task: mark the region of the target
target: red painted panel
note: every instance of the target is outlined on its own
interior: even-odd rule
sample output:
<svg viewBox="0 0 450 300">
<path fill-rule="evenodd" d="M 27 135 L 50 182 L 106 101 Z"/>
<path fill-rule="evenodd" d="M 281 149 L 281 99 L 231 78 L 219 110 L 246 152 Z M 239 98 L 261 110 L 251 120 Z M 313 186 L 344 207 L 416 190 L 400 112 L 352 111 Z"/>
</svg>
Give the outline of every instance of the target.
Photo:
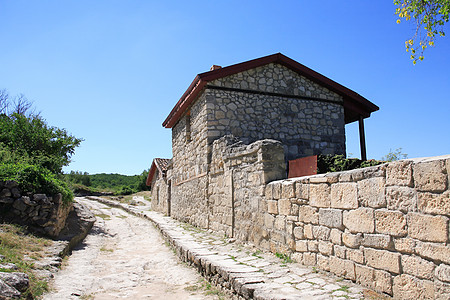
<svg viewBox="0 0 450 300">
<path fill-rule="evenodd" d="M 300 177 L 304 176 L 313 175 L 317 174 L 317 156 L 315 155 L 316 156 L 311 156 L 297 159 L 289 161 L 289 171 L 288 178 Z"/>
</svg>

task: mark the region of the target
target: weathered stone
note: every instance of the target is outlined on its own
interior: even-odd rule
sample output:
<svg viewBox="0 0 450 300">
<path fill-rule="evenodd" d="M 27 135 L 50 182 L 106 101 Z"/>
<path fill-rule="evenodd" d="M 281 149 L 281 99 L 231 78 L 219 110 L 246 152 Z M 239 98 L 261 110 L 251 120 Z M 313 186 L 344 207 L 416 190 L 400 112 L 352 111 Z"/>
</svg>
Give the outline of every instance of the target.
<svg viewBox="0 0 450 300">
<path fill-rule="evenodd" d="M 347 249 L 346 256 L 347 259 L 355 262 L 360 264 L 364 264 L 364 254 L 362 250 L 356 249 Z"/>
<path fill-rule="evenodd" d="M 433 243 L 422 242 L 418 241 L 415 246 L 415 253 L 423 257 L 440 262 L 443 262 L 447 264 L 450 264 L 450 245 L 446 245 Z"/>
<path fill-rule="evenodd" d="M 329 256 L 333 254 L 333 244 L 329 242 L 323 241 L 319 241 L 318 245 L 318 249 L 320 253 L 325 255 Z"/>
<path fill-rule="evenodd" d="M 265 214 L 264 215 L 264 223 L 265 227 L 269 228 L 267 229 L 272 229 L 274 226 L 275 217 L 267 213 Z"/>
<path fill-rule="evenodd" d="M 268 200 L 267 202 L 268 212 L 269 214 L 273 214 L 277 215 L 278 213 L 278 201 L 274 200 Z"/>
<path fill-rule="evenodd" d="M 0 280 L 22 293 L 26 291 L 29 286 L 29 278 L 27 274 L 19 272 L 14 272 L 10 273 L 0 272 Z"/>
<path fill-rule="evenodd" d="M 357 183 L 338 183 L 331 186 L 331 208 L 337 208 L 352 209 L 358 207 L 357 188 Z"/>
<path fill-rule="evenodd" d="M 4 299 L 18 299 L 21 295 L 21 293 L 15 289 L 11 287 L 1 280 L 0 281 L 0 297 Z"/>
<path fill-rule="evenodd" d="M 310 187 L 310 199 L 309 203 L 311 206 L 318 207 L 330 207 L 331 202 L 330 201 L 330 188 L 327 183 L 324 183 L 320 184 L 311 184 Z"/>
<path fill-rule="evenodd" d="M 418 210 L 421 212 L 431 214 L 440 214 L 450 216 L 450 191 L 447 191 L 441 194 L 435 194 L 426 192 L 422 193 L 418 193 Z"/>
<path fill-rule="evenodd" d="M 276 182 L 272 184 L 272 193 L 273 199 L 277 200 L 281 198 L 281 182 Z"/>
<path fill-rule="evenodd" d="M 281 198 L 286 199 L 294 198 L 295 196 L 295 183 L 292 181 L 283 181 L 282 185 L 281 186 Z"/>
<path fill-rule="evenodd" d="M 408 186 L 412 186 L 413 182 L 412 169 L 412 161 L 405 160 L 401 161 L 393 162 L 388 164 L 386 170 L 386 185 Z"/>
<path fill-rule="evenodd" d="M 343 224 L 342 221 L 342 211 L 338 209 L 330 209 L 320 208 L 319 211 L 319 223 L 320 225 L 324 225 L 329 227 L 342 229 Z"/>
<path fill-rule="evenodd" d="M 295 242 L 296 245 L 295 250 L 298 252 L 307 252 L 308 250 L 307 241 L 303 240 L 299 240 Z"/>
<path fill-rule="evenodd" d="M 13 206 L 14 208 L 21 212 L 24 212 L 28 207 L 23 201 L 21 198 L 14 200 Z"/>
<path fill-rule="evenodd" d="M 317 266 L 321 269 L 326 271 L 330 271 L 329 260 L 331 259 L 327 256 L 321 255 L 322 254 L 317 254 Z"/>
<path fill-rule="evenodd" d="M 319 240 L 327 240 L 329 239 L 329 235 L 331 230 L 327 227 L 323 226 L 312 226 L 313 235 L 314 239 Z"/>
<path fill-rule="evenodd" d="M 318 241 L 313 240 L 309 240 L 308 242 L 307 240 L 307 247 L 309 252 L 316 252 L 320 251 L 318 249 Z"/>
<path fill-rule="evenodd" d="M 271 184 L 266 185 L 265 192 L 265 198 L 268 200 L 273 200 L 273 193 L 272 195 L 273 188 L 273 184 L 269 183 Z"/>
<path fill-rule="evenodd" d="M 309 198 L 309 184 L 299 183 L 301 182 L 296 182 L 295 185 L 295 194 L 297 198 L 302 199 L 308 200 Z"/>
<path fill-rule="evenodd" d="M 428 279 L 433 279 L 433 274 L 435 267 L 434 263 L 421 258 L 417 256 L 405 255 L 401 255 L 401 261 L 404 274 L 405 273 L 415 276 L 419 278 Z"/>
<path fill-rule="evenodd" d="M 10 196 L 12 196 L 12 194 L 10 190 L 10 189 L 5 188 L 1 190 L 0 193 L 0 198 L 12 197 Z"/>
<path fill-rule="evenodd" d="M 392 276 L 387 272 L 375 269 L 357 264 L 355 264 L 356 282 L 362 285 L 383 293 L 388 293 L 386 294 L 392 295 Z"/>
<path fill-rule="evenodd" d="M 349 260 L 341 259 L 337 257 L 331 255 L 329 263 L 330 267 L 330 272 L 331 272 L 339 276 L 352 280 L 356 280 L 355 271 L 355 263 Z"/>
<path fill-rule="evenodd" d="M 319 222 L 319 217 L 318 212 L 317 214 L 318 209 L 314 207 L 308 206 L 304 205 L 306 206 L 300 206 L 299 209 L 299 221 L 301 222 L 314 224 L 318 224 Z"/>
<path fill-rule="evenodd" d="M 333 250 L 335 256 L 339 258 L 345 259 L 346 258 L 346 254 L 347 248 L 343 246 L 334 245 Z"/>
<path fill-rule="evenodd" d="M 274 226 L 275 229 L 281 231 L 285 231 L 286 229 L 286 221 L 285 216 L 276 216 Z"/>
<path fill-rule="evenodd" d="M 364 234 L 363 240 L 362 241 L 362 245 L 366 247 L 369 247 L 381 249 L 389 249 L 393 248 L 393 244 L 389 235 L 377 234 Z"/>
<path fill-rule="evenodd" d="M 385 188 L 385 178 L 381 177 L 371 178 L 362 180 L 358 182 L 358 198 L 360 205 L 373 208 L 379 208 L 386 207 Z"/>
<path fill-rule="evenodd" d="M 332 230 L 331 228 L 329 239 L 333 244 L 337 245 L 341 245 L 342 243 L 342 231 L 333 228 Z"/>
<path fill-rule="evenodd" d="M 406 218 L 404 214 L 397 211 L 377 210 L 375 212 L 375 230 L 377 233 L 388 234 L 394 236 L 405 236 L 407 233 L 406 224 L 407 226 Z"/>
<path fill-rule="evenodd" d="M 435 276 L 440 280 L 446 282 L 450 282 L 450 266 L 445 264 L 440 264 L 435 270 Z"/>
<path fill-rule="evenodd" d="M 307 266 L 312 266 L 316 265 L 316 253 L 311 253 L 305 252 L 307 253 L 303 253 L 303 264 Z"/>
<path fill-rule="evenodd" d="M 399 252 L 404 253 L 410 254 L 414 253 L 415 243 L 416 242 L 412 239 L 408 238 L 400 238 L 398 239 L 394 239 L 394 249 Z"/>
<path fill-rule="evenodd" d="M 446 242 L 448 238 L 448 218 L 443 216 L 435 216 L 425 215 L 417 213 L 410 213 L 407 215 L 408 227 L 408 233 L 410 237 L 418 239 L 423 241 L 438 242 Z"/>
<path fill-rule="evenodd" d="M 375 225 L 374 218 L 374 213 L 373 209 L 369 208 L 361 208 L 357 209 L 348 211 L 344 211 L 343 218 L 343 224 L 350 232 L 355 233 L 363 232 L 364 233 L 370 233 L 374 232 Z"/>
<path fill-rule="evenodd" d="M 371 267 L 388 271 L 392 273 L 399 274 L 401 269 L 400 268 L 400 257 L 401 255 L 397 253 L 384 250 L 377 250 L 368 248 L 364 248 L 364 255 L 366 260 L 366 264 Z"/>
<path fill-rule="evenodd" d="M 393 295 L 395 299 L 435 299 L 433 283 L 430 281 L 424 280 L 420 280 L 412 276 L 405 274 L 394 277 L 393 284 Z"/>
<path fill-rule="evenodd" d="M 304 234 L 305 238 L 309 239 L 313 239 L 314 237 L 313 233 L 312 226 L 311 224 L 308 224 L 304 225 Z"/>
<path fill-rule="evenodd" d="M 427 162 L 422 162 L 415 164 L 413 169 L 415 186 L 419 191 L 438 192 L 442 192 L 446 190 L 448 185 L 447 178 L 447 174 L 445 174 L 445 165 L 444 161 L 440 160 L 435 160 Z"/>
<path fill-rule="evenodd" d="M 415 190 L 411 188 L 407 187 L 387 187 L 386 190 L 387 208 L 391 210 L 399 210 L 403 212 L 411 212 L 417 211 L 417 194 Z"/>
<path fill-rule="evenodd" d="M 292 206 L 291 201 L 290 199 L 283 199 L 285 198 L 278 200 L 278 204 L 279 214 L 282 215 L 288 216 L 291 215 L 291 210 Z"/>
<path fill-rule="evenodd" d="M 295 238 L 299 240 L 303 239 L 304 237 L 303 227 L 299 226 L 296 226 L 294 229 L 293 233 Z"/>
<path fill-rule="evenodd" d="M 347 232 L 344 232 L 342 235 L 342 241 L 345 246 L 352 248 L 359 248 L 360 244 L 361 246 L 362 238 L 362 234 L 360 233 L 356 234 L 352 234 Z"/>
</svg>

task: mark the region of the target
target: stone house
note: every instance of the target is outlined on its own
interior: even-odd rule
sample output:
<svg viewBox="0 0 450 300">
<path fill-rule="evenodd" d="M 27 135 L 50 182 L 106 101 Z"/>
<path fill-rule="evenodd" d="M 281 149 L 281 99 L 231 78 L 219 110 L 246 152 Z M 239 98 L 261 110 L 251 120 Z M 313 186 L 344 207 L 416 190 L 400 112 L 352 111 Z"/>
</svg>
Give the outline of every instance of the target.
<svg viewBox="0 0 450 300">
<path fill-rule="evenodd" d="M 264 193 L 264 186 L 270 181 L 286 178 L 286 162 L 296 158 L 319 154 L 345 154 L 345 124 L 358 121 L 360 125 L 362 158 L 365 154 L 363 120 L 379 108 L 357 93 L 281 54 L 272 55 L 225 67 L 213 65 L 210 71 L 198 74 L 163 123 L 164 127 L 172 129 L 173 160 L 157 159 L 153 161 L 147 182 L 152 188 L 154 209 L 200 227 L 223 231 L 230 236 L 236 236 L 244 240 L 251 240 L 253 231 L 257 225 L 257 214 L 263 204 L 259 200 Z"/>
</svg>

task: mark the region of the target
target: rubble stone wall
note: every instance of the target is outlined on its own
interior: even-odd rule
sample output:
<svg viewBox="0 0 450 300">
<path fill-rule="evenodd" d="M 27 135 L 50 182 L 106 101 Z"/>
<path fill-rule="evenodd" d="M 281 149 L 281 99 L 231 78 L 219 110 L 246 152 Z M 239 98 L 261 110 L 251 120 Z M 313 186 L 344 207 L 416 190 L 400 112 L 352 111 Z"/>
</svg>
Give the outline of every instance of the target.
<svg viewBox="0 0 450 300">
<path fill-rule="evenodd" d="M 264 240 L 258 245 L 274 252 L 292 253 L 294 259 L 306 265 L 315 266 L 373 289 L 392 295 L 398 299 L 446 299 L 450 293 L 450 251 L 449 228 L 450 206 L 450 156 L 425 159 L 405 160 L 357 170 L 298 178 L 272 182 L 267 185 L 265 192 L 267 210 L 264 215 Z"/>
<path fill-rule="evenodd" d="M 52 237 L 57 237 L 65 225 L 67 217 L 72 208 L 72 203 L 68 204 L 63 203 L 61 194 L 50 196 L 43 194 L 31 194 L 23 193 L 19 190 L 17 182 L 11 181 L 0 181 L 0 221 L 6 221 L 28 226 L 32 230 L 37 233 L 46 235 Z"/>
<path fill-rule="evenodd" d="M 166 215 L 170 214 L 169 213 L 169 207 L 168 209 L 169 201 L 169 186 L 166 178 L 163 177 L 161 173 L 157 170 L 154 178 L 154 182 L 152 182 L 152 191 L 151 189 L 152 197 L 152 203 L 151 201 L 152 210 L 160 212 Z"/>
</svg>

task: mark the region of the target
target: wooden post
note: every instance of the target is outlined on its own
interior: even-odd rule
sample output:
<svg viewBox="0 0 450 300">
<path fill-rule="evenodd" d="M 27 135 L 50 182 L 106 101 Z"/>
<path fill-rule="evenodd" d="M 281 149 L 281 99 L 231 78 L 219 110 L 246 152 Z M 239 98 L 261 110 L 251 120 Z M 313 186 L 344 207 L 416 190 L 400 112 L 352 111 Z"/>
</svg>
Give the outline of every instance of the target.
<svg viewBox="0 0 450 300">
<path fill-rule="evenodd" d="M 363 116 L 360 116 L 359 119 L 359 126 L 360 144 L 361 156 L 361 160 L 365 161 L 367 160 L 366 147 L 365 139 L 364 126 L 364 120 Z"/>
</svg>

